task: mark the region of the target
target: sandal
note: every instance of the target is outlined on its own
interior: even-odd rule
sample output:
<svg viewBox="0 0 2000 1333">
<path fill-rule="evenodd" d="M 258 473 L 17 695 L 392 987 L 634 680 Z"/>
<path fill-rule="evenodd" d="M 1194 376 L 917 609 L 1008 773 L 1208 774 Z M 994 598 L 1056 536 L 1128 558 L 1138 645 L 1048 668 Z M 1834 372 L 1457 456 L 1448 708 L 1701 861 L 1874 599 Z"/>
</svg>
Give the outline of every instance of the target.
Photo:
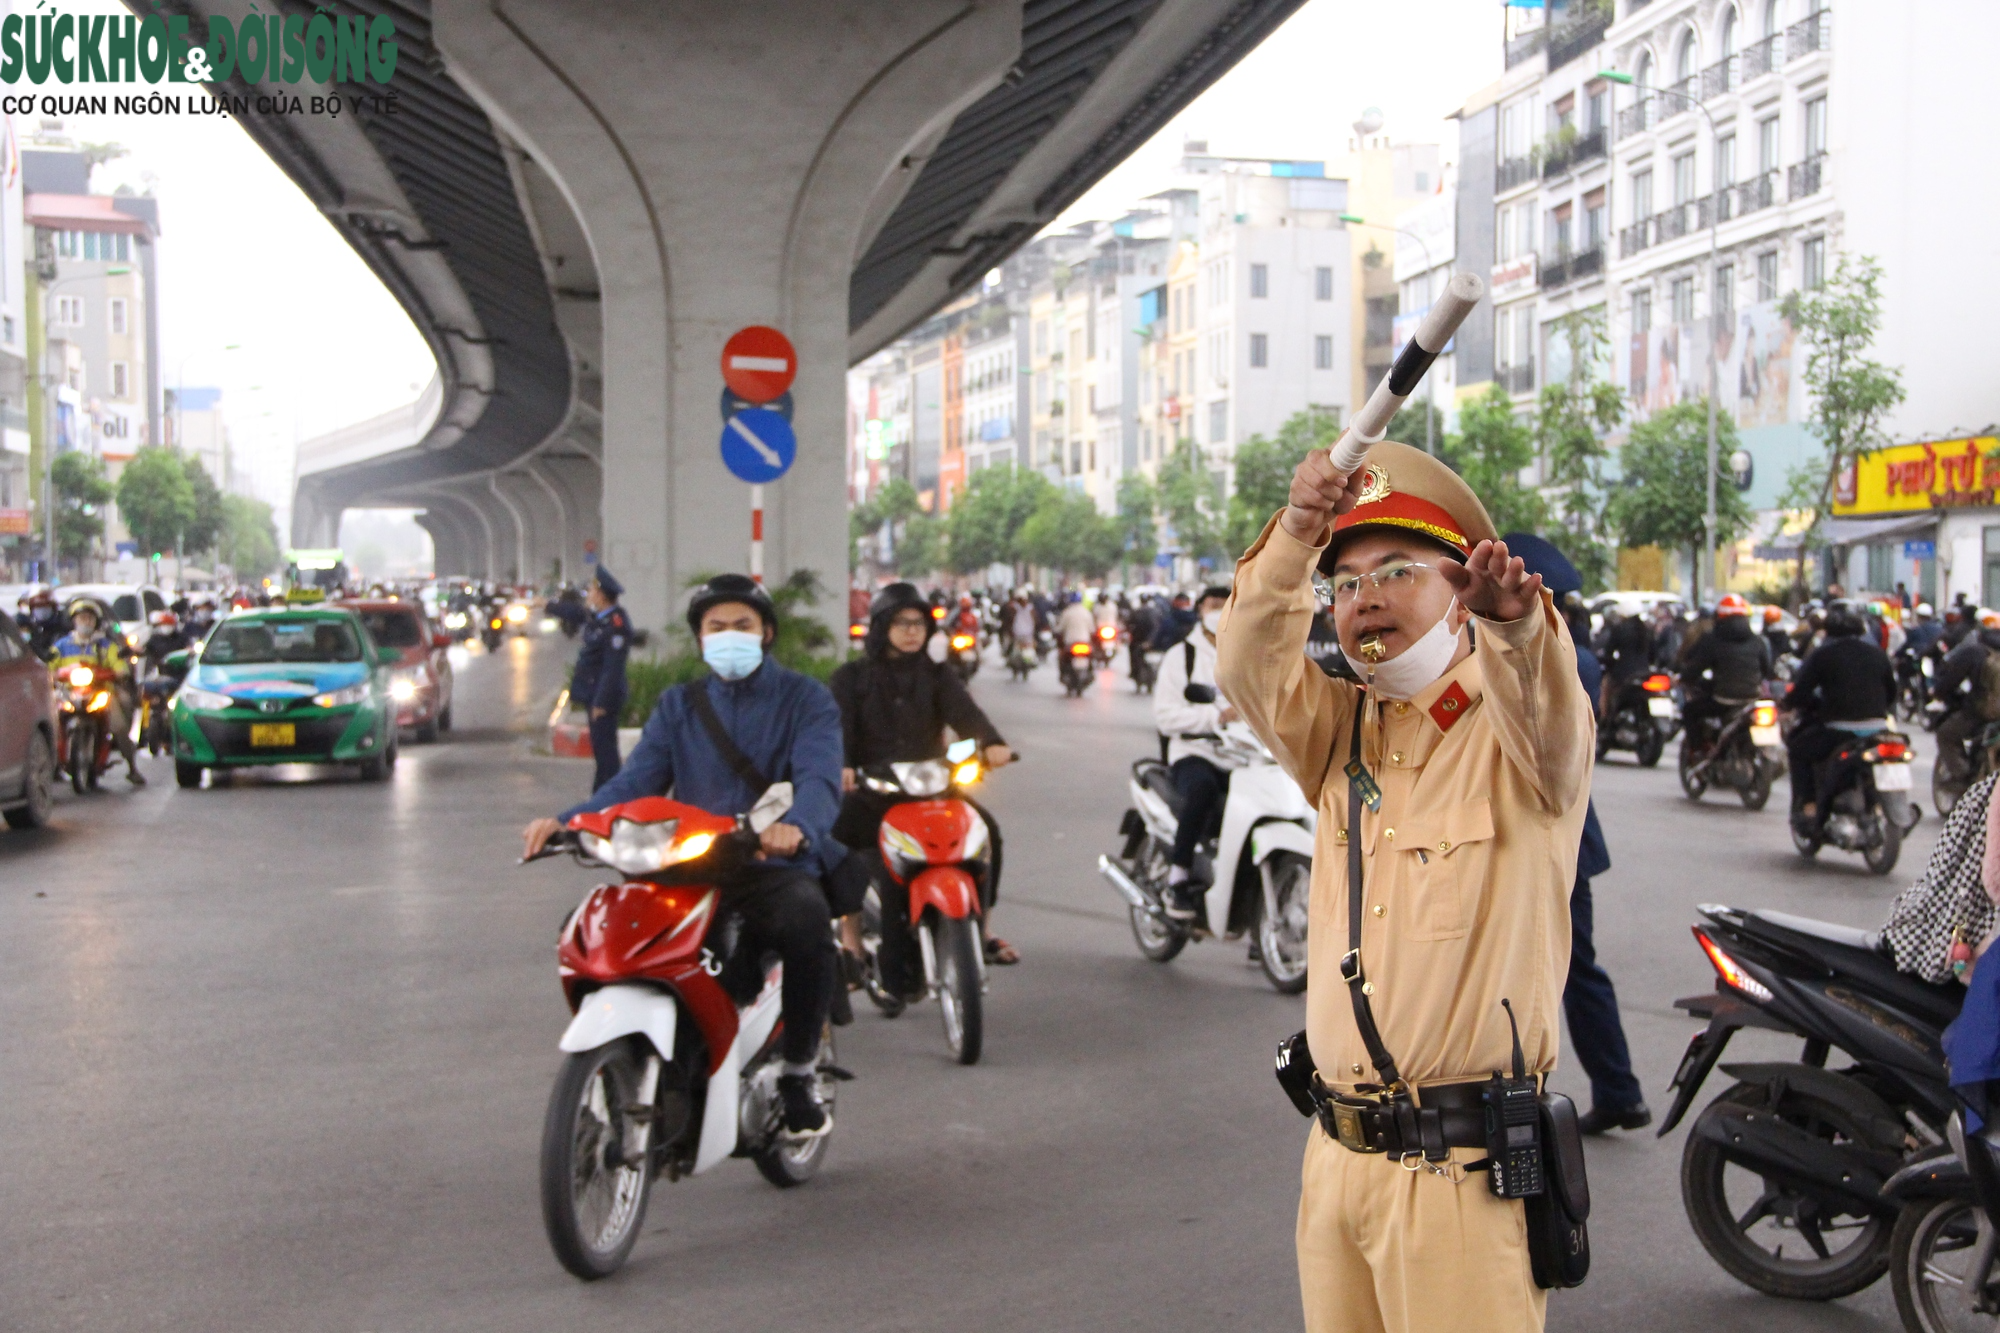
<svg viewBox="0 0 2000 1333">
<path fill-rule="evenodd" d="M 1016 965 L 1020 960 L 1020 953 L 1006 941 L 998 937 L 988 937 L 984 943 L 984 952 L 987 963 L 991 965 Z"/>
</svg>

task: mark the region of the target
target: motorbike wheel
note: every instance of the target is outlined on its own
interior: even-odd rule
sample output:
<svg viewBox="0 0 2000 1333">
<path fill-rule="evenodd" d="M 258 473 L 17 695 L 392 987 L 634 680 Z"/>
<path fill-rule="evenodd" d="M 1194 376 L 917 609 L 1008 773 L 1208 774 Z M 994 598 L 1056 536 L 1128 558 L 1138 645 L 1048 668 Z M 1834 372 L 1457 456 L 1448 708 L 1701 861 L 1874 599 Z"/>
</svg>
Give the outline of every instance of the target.
<svg viewBox="0 0 2000 1333">
<path fill-rule="evenodd" d="M 1708 779 L 1705 774 L 1697 775 L 1693 772 L 1700 758 L 1692 753 L 1693 747 L 1689 740 L 1684 739 L 1679 749 L 1677 764 L 1680 783 L 1687 798 L 1699 802 L 1708 788 Z"/>
<path fill-rule="evenodd" d="M 1303 993 L 1307 984 L 1307 939 L 1311 870 L 1311 859 L 1293 852 L 1278 851 L 1265 863 L 1264 890 L 1260 899 L 1256 931 L 1260 966 L 1277 992 L 1289 995 Z"/>
<path fill-rule="evenodd" d="M 1702 1136 L 1699 1121 L 1687 1137 L 1680 1174 L 1684 1206 L 1699 1242 L 1725 1271 L 1757 1291 L 1780 1298 L 1823 1301 L 1851 1295 L 1874 1283 L 1889 1268 L 1890 1223 L 1878 1217 L 1821 1212 L 1821 1206 L 1805 1191 L 1726 1160 L 1722 1149 Z M 1874 1149 L 1846 1109 L 1797 1089 L 1787 1088 L 1773 1110 L 1778 1116 L 1833 1144 L 1854 1144 Z M 1761 1108 L 1770 1107 L 1769 1085 L 1736 1084 L 1714 1102 Z"/>
<path fill-rule="evenodd" d="M 38 730 L 31 734 L 24 766 L 22 804 L 4 811 L 4 819 L 8 826 L 17 829 L 32 829 L 46 826 L 52 815 L 55 785 L 57 778 L 53 753 L 46 735 Z"/>
<path fill-rule="evenodd" d="M 1666 738 L 1658 726 L 1649 717 L 1635 747 L 1635 756 L 1640 766 L 1650 768 L 1658 764 L 1663 754 Z"/>
<path fill-rule="evenodd" d="M 752 1154 L 753 1163 L 768 1182 L 782 1189 L 800 1186 L 811 1180 L 822 1165 L 831 1142 L 831 1122 L 834 1118 L 836 1101 L 835 1044 L 831 1026 L 823 1030 L 816 1074 L 816 1088 L 830 1123 L 828 1133 L 798 1140 L 777 1132 L 772 1135 L 766 1148 Z"/>
<path fill-rule="evenodd" d="M 93 772 L 96 748 L 96 739 L 92 725 L 87 722 L 78 722 L 71 734 L 69 748 L 69 775 L 74 794 L 85 795 L 95 784 L 95 776 Z"/>
<path fill-rule="evenodd" d="M 946 1042 L 960 1065 L 977 1064 L 983 1044 L 983 998 L 980 931 L 977 920 L 970 918 L 934 918 L 923 927 L 932 931 L 938 970 L 938 993 Z"/>
<path fill-rule="evenodd" d="M 1172 960 L 1184 949 L 1191 938 L 1190 928 L 1170 919 L 1158 916 L 1135 906 L 1129 908 L 1132 933 L 1142 954 L 1151 961 L 1164 963 Z M 1157 843 L 1149 841 L 1145 854 L 1131 866 L 1132 877 L 1142 884 L 1163 885 L 1167 871 L 1167 852 Z"/>
<path fill-rule="evenodd" d="M 1881 841 L 1864 852 L 1864 862 L 1873 874 L 1882 875 L 1890 874 L 1899 858 L 1903 831 L 1878 805 L 1875 813 L 1878 826 L 1881 831 Z"/>
<path fill-rule="evenodd" d="M 1972 1307 L 1973 1292 L 1968 1289 L 1969 1271 L 1980 1228 L 1980 1214 L 1975 1204 L 1968 1198 L 1943 1198 L 1912 1203 L 1900 1212 L 1891 1239 L 1890 1276 L 1902 1327 L 1915 1333 L 1950 1333 L 1954 1330 L 1992 1327 L 1992 1316 L 1979 1314 Z"/>
<path fill-rule="evenodd" d="M 1809 860 L 1814 859 L 1823 844 L 1823 840 L 1817 837 L 1809 836 L 1801 832 L 1795 822 L 1790 829 L 1795 848 L 1801 857 Z"/>
<path fill-rule="evenodd" d="M 1770 797 L 1773 780 L 1771 770 L 1760 762 L 1753 765 L 1753 775 L 1749 784 L 1738 790 L 1744 809 L 1754 812 L 1762 810 Z"/>
<path fill-rule="evenodd" d="M 572 1274 L 587 1281 L 608 1277 L 624 1264 L 640 1234 L 653 1177 L 645 1160 L 627 1161 L 624 1155 L 647 1121 L 634 1116 L 643 1070 L 642 1048 L 632 1039 L 622 1039 L 566 1057 L 550 1096 L 541 1149 L 542 1212 L 548 1237 L 559 1261 Z"/>
</svg>

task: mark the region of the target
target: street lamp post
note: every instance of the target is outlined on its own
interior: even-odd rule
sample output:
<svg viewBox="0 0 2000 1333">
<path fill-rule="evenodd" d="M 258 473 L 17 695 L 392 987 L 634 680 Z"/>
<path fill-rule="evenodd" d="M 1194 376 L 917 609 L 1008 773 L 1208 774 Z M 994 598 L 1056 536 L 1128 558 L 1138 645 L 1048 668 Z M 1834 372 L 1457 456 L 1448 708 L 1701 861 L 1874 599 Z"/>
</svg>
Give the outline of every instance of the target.
<svg viewBox="0 0 2000 1333">
<path fill-rule="evenodd" d="M 54 309 L 51 299 L 58 289 L 67 283 L 98 275 L 78 274 L 51 282 L 43 296 L 41 365 L 36 372 L 44 387 L 43 420 L 45 440 L 43 476 L 43 516 L 46 581 L 52 586 L 59 582 L 56 558 L 56 516 L 53 467 L 56 456 L 55 431 L 50 427 L 53 416 L 47 394 L 57 386 L 59 379 L 48 371 L 50 344 L 49 331 Z"/>
<path fill-rule="evenodd" d="M 1717 428 L 1718 366 L 1716 352 L 1718 301 L 1717 278 L 1718 237 L 1723 187 L 1719 183 L 1711 194 L 1708 269 L 1709 301 L 1707 351 L 1708 367 L 1706 465 L 1705 530 L 1704 556 L 1707 566 L 1707 585 L 1712 592 L 1719 584 L 1717 565 L 1717 481 L 1718 459 Z M 1673 89 L 1640 89 L 1638 104 L 1655 95 L 1675 98 L 1701 114 L 1711 130 L 1711 162 L 1718 161 L 1719 138 L 1712 114 L 1700 100 Z M 1634 76 L 1619 71 L 1600 70 L 1597 77 L 1618 85 L 1635 86 Z M 1702 589 L 1702 573 L 1697 569 L 1695 599 L 1699 606 Z"/>
<path fill-rule="evenodd" d="M 1366 226 L 1392 231 L 1415 240 L 1423 250 L 1426 262 L 1426 281 L 1427 295 L 1432 273 L 1436 270 L 1426 241 L 1418 234 L 1406 228 L 1384 224 L 1369 223 L 1362 216 L 1350 213 L 1341 213 L 1340 220 L 1351 225 Z M 1426 376 L 1425 450 L 1434 457 L 1436 453 L 1434 440 L 1435 382 L 1434 377 Z"/>
</svg>

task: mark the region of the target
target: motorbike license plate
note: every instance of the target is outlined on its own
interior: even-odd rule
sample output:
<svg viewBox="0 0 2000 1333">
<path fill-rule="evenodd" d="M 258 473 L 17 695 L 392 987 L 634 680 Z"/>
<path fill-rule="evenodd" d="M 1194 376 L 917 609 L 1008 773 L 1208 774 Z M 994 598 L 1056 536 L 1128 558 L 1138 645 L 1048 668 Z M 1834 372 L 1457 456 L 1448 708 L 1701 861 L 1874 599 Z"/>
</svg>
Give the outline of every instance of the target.
<svg viewBox="0 0 2000 1333">
<path fill-rule="evenodd" d="M 288 748 L 296 745 L 296 723 L 251 723 L 250 728 L 250 744 L 254 747 Z"/>
<path fill-rule="evenodd" d="M 1648 700 L 1649 711 L 1652 716 L 1658 718 L 1671 718 L 1674 713 L 1674 704 L 1671 698 L 1663 697 L 1653 697 Z"/>
<path fill-rule="evenodd" d="M 1910 791 L 1912 786 L 1911 767 L 1907 762 L 1890 762 L 1876 765 L 1874 776 L 1875 784 L 1878 791 Z"/>
<path fill-rule="evenodd" d="M 1782 742 L 1779 726 L 1754 726 L 1750 728 L 1751 741 L 1754 746 L 1761 748 L 1773 748 L 1781 746 Z"/>
</svg>

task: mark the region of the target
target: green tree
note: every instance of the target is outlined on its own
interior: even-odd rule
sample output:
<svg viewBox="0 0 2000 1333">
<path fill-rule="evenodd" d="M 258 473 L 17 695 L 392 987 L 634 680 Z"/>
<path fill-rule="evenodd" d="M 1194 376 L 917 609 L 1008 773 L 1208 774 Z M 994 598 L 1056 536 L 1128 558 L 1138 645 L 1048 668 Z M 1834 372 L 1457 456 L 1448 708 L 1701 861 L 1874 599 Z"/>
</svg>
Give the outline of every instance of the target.
<svg viewBox="0 0 2000 1333">
<path fill-rule="evenodd" d="M 214 550 L 223 528 L 223 495 L 198 458 L 190 454 L 181 456 L 181 464 L 188 481 L 194 504 L 194 516 L 181 534 L 182 550 L 188 554 Z"/>
<path fill-rule="evenodd" d="M 281 561 L 278 536 L 270 505 L 262 500 L 234 494 L 221 496 L 221 529 L 215 547 L 219 561 L 227 564 L 240 579 L 252 579 L 277 572 Z"/>
<path fill-rule="evenodd" d="M 1609 340 L 1603 307 L 1592 307 L 1551 322 L 1552 339 L 1559 339 L 1568 349 L 1570 372 L 1565 382 L 1546 384 L 1540 394 L 1534 428 L 1536 443 L 1545 462 L 1547 487 L 1553 494 L 1554 519 L 1545 535 L 1575 564 L 1589 592 L 1607 586 L 1614 569 L 1614 553 L 1605 539 L 1603 516 L 1607 493 L 1603 470 L 1609 452 L 1603 437 L 1623 420 L 1626 406 L 1622 392 L 1600 376 L 1608 362 Z"/>
<path fill-rule="evenodd" d="M 1534 461 L 1536 445 L 1533 428 L 1516 417 L 1513 403 L 1505 390 L 1496 384 L 1460 409 L 1458 433 L 1442 437 L 1441 454 L 1445 462 L 1460 474 L 1483 502 L 1499 532 L 1542 531 L 1547 522 L 1547 503 L 1538 491 L 1519 482 L 1520 472 Z"/>
<path fill-rule="evenodd" d="M 1223 538 L 1229 553 L 1240 554 L 1254 541 L 1274 513 L 1287 504 L 1292 474 L 1312 450 L 1331 447 L 1338 439 L 1341 431 L 1332 413 L 1307 409 L 1290 416 L 1281 426 L 1275 440 L 1253 435 L 1238 448 L 1235 459 L 1235 490 L 1229 501 L 1227 523 Z"/>
<path fill-rule="evenodd" d="M 1196 559 L 1221 559 L 1224 555 L 1224 506 L 1220 490 L 1203 462 L 1194 441 L 1183 438 L 1161 465 L 1158 482 L 1160 506 L 1172 526 L 1180 553 Z"/>
<path fill-rule="evenodd" d="M 1387 429 L 1385 438 L 1423 450 L 1426 444 L 1425 415 L 1428 406 L 1431 420 L 1431 440 L 1441 456 L 1446 438 L 1443 412 L 1422 399 L 1414 398 L 1397 411 Z M 1424 391 L 1421 382 L 1418 387 L 1419 395 Z"/>
<path fill-rule="evenodd" d="M 1158 551 L 1157 530 L 1158 490 L 1152 481 L 1142 473 L 1127 473 L 1120 478 L 1117 493 L 1117 526 L 1121 550 L 1125 563 L 1143 568 L 1152 564 Z"/>
<path fill-rule="evenodd" d="M 1610 497 L 1605 516 L 1627 545 L 1652 545 L 1699 554 L 1706 546 L 1707 405 L 1705 399 L 1669 407 L 1634 425 L 1619 455 L 1624 482 Z M 1738 447 L 1735 423 L 1727 413 L 1717 413 L 1717 544 L 1731 542 L 1749 527 L 1753 515 L 1727 472 L 1727 458 Z"/>
<path fill-rule="evenodd" d="M 901 535 L 896 529 L 923 513 L 916 489 L 908 480 L 898 477 L 885 482 L 870 499 L 850 510 L 850 567 L 859 564 L 859 543 L 877 534 L 885 522 L 890 524 L 896 550 L 895 566 L 901 571 Z M 924 568 L 923 573 L 936 566 L 934 562 Z"/>
<path fill-rule="evenodd" d="M 1020 529 L 1044 498 L 1055 491 L 1052 483 L 1038 473 L 1009 466 L 987 467 L 973 474 L 965 490 L 957 496 L 945 520 L 951 570 L 968 575 L 994 564 L 1011 564 L 1016 560 L 1015 543 Z"/>
<path fill-rule="evenodd" d="M 1075 491 L 1052 491 L 1022 526 L 1018 540 L 1019 555 L 1025 563 L 1091 578 L 1101 578 L 1119 562 L 1124 542 L 1117 523 L 1099 513 L 1090 497 Z"/>
<path fill-rule="evenodd" d="M 103 506 L 113 500 L 114 490 L 101 459 L 75 451 L 57 455 L 53 463 L 50 478 L 57 504 L 56 541 L 58 559 L 76 562 L 90 555 L 104 532 Z"/>
<path fill-rule="evenodd" d="M 1881 422 L 1906 398 L 1901 369 L 1885 366 L 1868 355 L 1881 326 L 1881 267 L 1873 257 L 1841 255 L 1832 279 L 1814 291 L 1794 291 L 1785 299 L 1784 314 L 1810 347 L 1803 376 L 1811 413 L 1810 424 L 1821 448 L 1821 457 L 1792 471 L 1782 503 L 1807 512 L 1810 520 L 1802 535 L 1795 587 L 1803 597 L 1807 554 L 1824 546 L 1822 523 L 1830 510 L 1837 478 L 1859 455 L 1888 444 Z"/>
<path fill-rule="evenodd" d="M 894 565 L 899 574 L 909 578 L 921 578 L 945 566 L 946 548 L 945 523 L 930 514 L 919 512 L 903 520 L 894 548 Z"/>
<path fill-rule="evenodd" d="M 140 556 L 175 551 L 177 541 L 196 518 L 196 497 L 176 452 L 158 445 L 141 448 L 127 464 L 116 485 L 116 498 L 122 518 L 138 546 Z"/>
</svg>

